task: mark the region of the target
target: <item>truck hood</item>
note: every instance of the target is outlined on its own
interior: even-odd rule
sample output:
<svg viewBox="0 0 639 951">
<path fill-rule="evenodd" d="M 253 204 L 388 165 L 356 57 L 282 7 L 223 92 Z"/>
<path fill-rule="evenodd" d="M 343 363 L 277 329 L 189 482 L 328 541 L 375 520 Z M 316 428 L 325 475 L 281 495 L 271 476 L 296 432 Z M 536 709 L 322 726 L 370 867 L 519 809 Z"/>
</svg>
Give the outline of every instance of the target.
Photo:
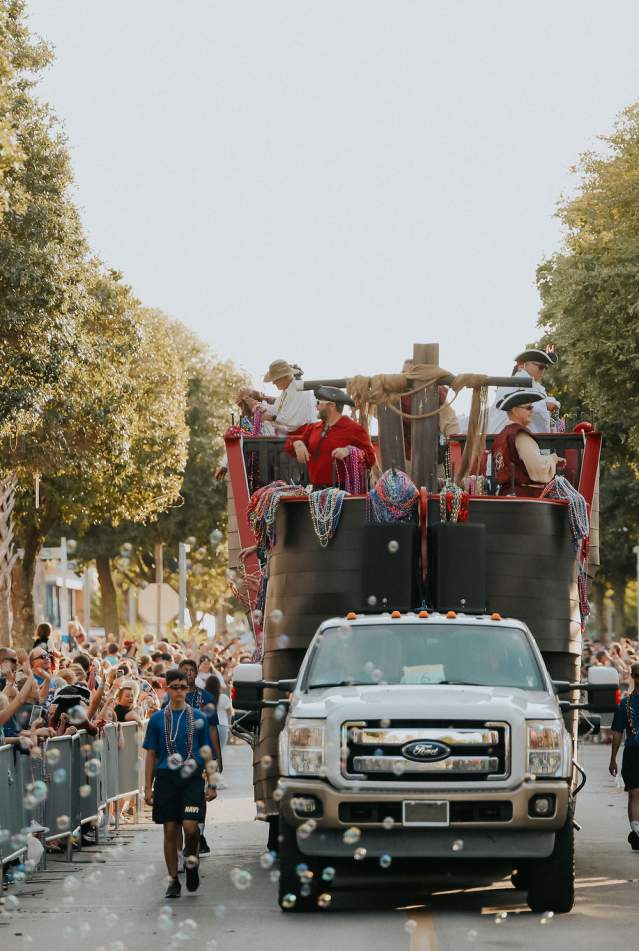
<svg viewBox="0 0 639 951">
<path fill-rule="evenodd" d="M 301 718 L 336 720 L 411 719 L 462 719 L 503 720 L 514 725 L 528 719 L 552 719 L 561 716 L 555 697 L 543 691 L 526 691 L 510 687 L 486 687 L 443 685 L 367 685 L 315 689 L 307 693 L 293 694 L 290 716 Z"/>
</svg>

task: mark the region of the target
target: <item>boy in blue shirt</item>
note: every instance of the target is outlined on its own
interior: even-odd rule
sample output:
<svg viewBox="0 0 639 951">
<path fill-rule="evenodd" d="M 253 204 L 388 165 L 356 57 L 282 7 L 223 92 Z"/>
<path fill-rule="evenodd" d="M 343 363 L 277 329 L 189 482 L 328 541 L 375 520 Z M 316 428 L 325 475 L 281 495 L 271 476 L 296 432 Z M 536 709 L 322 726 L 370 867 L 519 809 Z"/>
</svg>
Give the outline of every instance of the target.
<svg viewBox="0 0 639 951">
<path fill-rule="evenodd" d="M 165 898 L 178 898 L 182 890 L 177 875 L 178 830 L 181 824 L 185 841 L 186 888 L 189 892 L 196 891 L 199 886 L 199 823 L 205 819 L 206 802 L 217 797 L 215 787 L 204 784 L 204 765 L 201 748 L 209 745 L 210 739 L 217 738 L 217 725 L 211 723 L 203 713 L 187 704 L 186 697 L 189 685 L 181 669 L 170 669 L 165 677 L 169 703 L 149 719 L 143 747 L 146 751 L 145 778 L 145 802 L 153 808 L 153 821 L 164 826 L 164 854 L 170 881 Z M 214 746 L 214 756 L 219 748 L 219 740 Z"/>
<path fill-rule="evenodd" d="M 621 773 L 628 796 L 628 814 L 631 830 L 628 840 L 633 850 L 639 851 L 639 663 L 633 663 L 630 671 L 634 686 L 633 692 L 624 697 L 616 710 L 612 724 L 612 745 L 609 771 L 613 777 L 617 777 L 617 755 L 624 733 L 626 735 L 622 762 Z"/>
</svg>

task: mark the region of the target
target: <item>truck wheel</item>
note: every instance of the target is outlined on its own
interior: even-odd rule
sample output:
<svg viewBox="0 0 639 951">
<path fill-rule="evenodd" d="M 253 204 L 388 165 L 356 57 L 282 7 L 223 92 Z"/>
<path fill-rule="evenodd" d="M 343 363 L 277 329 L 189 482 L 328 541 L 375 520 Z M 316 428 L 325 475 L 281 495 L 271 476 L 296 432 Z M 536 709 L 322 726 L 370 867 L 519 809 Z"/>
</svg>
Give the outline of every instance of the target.
<svg viewBox="0 0 639 951">
<path fill-rule="evenodd" d="M 573 810 L 572 806 L 568 812 L 566 824 L 555 835 L 555 845 L 552 853 L 547 859 L 531 862 L 528 868 L 528 905 L 533 912 L 541 913 L 547 910 L 559 913 L 569 913 L 574 905 L 575 890 L 574 838 Z"/>
<path fill-rule="evenodd" d="M 280 874 L 278 888 L 278 902 L 282 911 L 308 911 L 317 910 L 317 896 L 318 884 L 316 880 L 316 868 L 308 856 L 303 855 L 298 849 L 295 828 L 286 823 L 284 819 L 280 816 L 279 829 L 280 840 L 279 845 L 279 868 Z M 301 894 L 305 883 L 301 880 L 296 870 L 298 866 L 303 863 L 308 866 L 309 871 L 313 872 L 313 876 L 307 884 L 310 888 L 310 893 L 306 895 Z M 294 902 L 290 899 L 295 896 Z"/>
</svg>

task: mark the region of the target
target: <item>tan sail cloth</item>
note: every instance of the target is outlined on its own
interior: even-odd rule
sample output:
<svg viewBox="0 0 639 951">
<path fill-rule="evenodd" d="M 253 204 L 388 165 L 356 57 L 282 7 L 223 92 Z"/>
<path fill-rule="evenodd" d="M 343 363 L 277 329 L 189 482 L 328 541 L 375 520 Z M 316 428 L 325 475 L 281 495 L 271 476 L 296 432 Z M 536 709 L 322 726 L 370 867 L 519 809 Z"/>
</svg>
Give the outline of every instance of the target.
<svg viewBox="0 0 639 951">
<path fill-rule="evenodd" d="M 414 420 L 423 420 L 439 413 L 440 407 L 430 412 L 416 415 L 404 412 L 401 407 L 401 397 L 413 395 L 425 388 L 444 382 L 456 392 L 450 405 L 463 388 L 473 388 L 473 394 L 467 434 L 460 471 L 454 475 L 458 482 L 469 473 L 485 448 L 485 436 L 488 417 L 486 375 L 469 373 L 454 375 L 436 365 L 426 364 L 414 364 L 409 373 L 375 375 L 370 377 L 356 376 L 346 380 L 346 388 L 359 412 L 360 420 L 365 426 L 367 415 L 375 415 L 376 407 L 380 405 L 387 406 L 403 418 Z"/>
</svg>

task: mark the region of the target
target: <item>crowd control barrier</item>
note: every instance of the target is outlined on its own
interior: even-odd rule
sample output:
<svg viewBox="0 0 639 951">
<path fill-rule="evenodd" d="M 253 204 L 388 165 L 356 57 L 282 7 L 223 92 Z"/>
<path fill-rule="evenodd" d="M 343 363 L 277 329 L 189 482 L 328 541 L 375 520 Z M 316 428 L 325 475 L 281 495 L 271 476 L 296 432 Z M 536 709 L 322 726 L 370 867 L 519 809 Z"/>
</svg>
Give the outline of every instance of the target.
<svg viewBox="0 0 639 951">
<path fill-rule="evenodd" d="M 26 849 L 26 833 L 32 829 L 46 844 L 65 840 L 70 850 L 73 837 L 77 837 L 85 824 L 95 822 L 108 803 L 126 799 L 135 799 L 137 813 L 138 798 L 142 788 L 140 781 L 138 728 L 136 723 L 107 724 L 100 736 L 92 737 L 82 730 L 73 736 L 51 738 L 38 750 L 43 755 L 33 756 L 12 745 L 0 746 L 0 861 L 2 865 L 21 857 Z M 119 812 L 116 808 L 116 825 Z"/>
</svg>

